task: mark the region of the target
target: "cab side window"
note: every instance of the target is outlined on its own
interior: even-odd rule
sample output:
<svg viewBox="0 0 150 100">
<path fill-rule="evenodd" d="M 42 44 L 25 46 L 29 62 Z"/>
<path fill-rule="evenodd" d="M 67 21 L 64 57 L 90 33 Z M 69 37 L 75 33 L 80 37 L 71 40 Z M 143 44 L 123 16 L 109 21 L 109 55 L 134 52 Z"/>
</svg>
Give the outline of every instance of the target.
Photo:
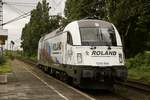
<svg viewBox="0 0 150 100">
<path fill-rule="evenodd" d="M 67 43 L 71 45 L 73 45 L 72 37 L 70 33 L 71 32 L 67 32 Z"/>
</svg>

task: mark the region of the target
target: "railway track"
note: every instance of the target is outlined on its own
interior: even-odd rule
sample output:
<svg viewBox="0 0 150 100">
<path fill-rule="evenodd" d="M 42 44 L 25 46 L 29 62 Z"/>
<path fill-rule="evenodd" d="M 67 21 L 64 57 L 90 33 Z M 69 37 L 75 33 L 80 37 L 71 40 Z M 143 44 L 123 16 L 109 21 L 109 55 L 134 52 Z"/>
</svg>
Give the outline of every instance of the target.
<svg viewBox="0 0 150 100">
<path fill-rule="evenodd" d="M 126 82 L 116 82 L 116 84 L 122 86 L 122 87 L 126 87 L 128 89 L 133 89 L 137 91 L 141 91 L 146 93 L 150 93 L 150 85 L 145 84 L 135 81 L 129 80 Z M 127 97 L 129 96 L 125 95 L 122 95 L 121 93 L 121 95 L 118 93 L 114 91 L 108 91 L 108 95 L 106 92 L 106 94 L 101 92 L 99 94 L 98 92 L 100 91 L 96 91 L 96 93 L 92 91 L 92 93 L 88 91 L 88 92 L 85 90 L 80 90 L 83 92 L 95 98 L 101 98 L 101 97 L 105 98 L 109 97 L 109 98 L 113 98 L 118 97 L 119 99 L 120 100 L 135 100 Z M 33 60 L 21 59 L 20 58 L 18 59 L 24 62 L 33 66 L 36 66 L 37 64 L 37 62 Z M 117 99 L 109 99 L 111 100 L 115 100 Z M 95 99 L 98 100 L 100 99 Z M 108 99 L 106 99 L 108 100 L 110 100 Z"/>
<path fill-rule="evenodd" d="M 139 82 L 130 80 L 127 80 L 127 82 L 116 82 L 116 84 L 122 85 L 128 87 L 141 91 L 145 92 L 149 92 L 150 94 L 150 85 Z"/>
</svg>

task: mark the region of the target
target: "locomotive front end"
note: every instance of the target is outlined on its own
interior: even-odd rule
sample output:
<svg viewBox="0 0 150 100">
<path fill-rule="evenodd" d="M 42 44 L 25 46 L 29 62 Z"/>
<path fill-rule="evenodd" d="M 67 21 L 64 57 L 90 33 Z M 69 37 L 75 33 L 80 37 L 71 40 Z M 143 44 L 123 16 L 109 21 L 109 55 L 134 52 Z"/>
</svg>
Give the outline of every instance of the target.
<svg viewBox="0 0 150 100">
<path fill-rule="evenodd" d="M 78 21 L 78 32 L 74 33 L 74 35 L 72 31 L 72 39 L 74 39 L 76 33 L 76 36 L 80 36 L 80 44 L 76 45 L 75 43 L 71 45 L 68 46 L 68 60 L 67 60 L 69 64 L 72 64 L 77 67 L 73 67 L 74 73 L 75 74 L 71 76 L 73 76 L 75 81 L 83 87 L 88 88 L 86 87 L 93 88 L 102 88 L 106 89 L 106 87 L 111 86 L 108 88 L 112 87 L 113 83 L 115 80 L 120 81 L 125 81 L 127 76 L 127 68 L 125 67 L 124 60 L 124 56 L 123 49 L 120 37 L 118 32 L 114 25 L 108 22 L 99 20 L 80 20 L 82 21 Z"/>
</svg>

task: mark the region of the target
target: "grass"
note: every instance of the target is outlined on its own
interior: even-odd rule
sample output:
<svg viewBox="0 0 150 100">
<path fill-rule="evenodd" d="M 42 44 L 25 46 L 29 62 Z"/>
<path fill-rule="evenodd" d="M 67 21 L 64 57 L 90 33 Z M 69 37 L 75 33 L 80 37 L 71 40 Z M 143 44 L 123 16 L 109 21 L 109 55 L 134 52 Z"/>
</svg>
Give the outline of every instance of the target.
<svg viewBox="0 0 150 100">
<path fill-rule="evenodd" d="M 134 68 L 128 69 L 128 79 L 130 79 L 140 81 L 144 83 L 150 84 L 150 69 L 148 68 L 143 68 L 145 67 L 141 68 Z"/>
<path fill-rule="evenodd" d="M 0 65 L 0 74 L 6 73 L 10 73 L 12 70 L 10 64 L 9 60 L 8 62 L 7 60 L 5 63 Z"/>
<path fill-rule="evenodd" d="M 126 61 L 126 65 L 128 68 L 128 79 L 135 80 L 148 84 L 150 84 L 150 53 L 144 52 L 146 53 L 139 54 L 133 58 L 131 58 L 127 60 Z"/>
</svg>

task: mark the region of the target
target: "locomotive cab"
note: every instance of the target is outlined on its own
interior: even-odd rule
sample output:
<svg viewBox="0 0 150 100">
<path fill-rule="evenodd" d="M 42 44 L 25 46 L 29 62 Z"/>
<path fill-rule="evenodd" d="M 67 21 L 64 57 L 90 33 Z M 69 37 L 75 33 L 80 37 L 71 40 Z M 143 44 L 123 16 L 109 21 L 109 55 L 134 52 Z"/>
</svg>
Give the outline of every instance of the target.
<svg viewBox="0 0 150 100">
<path fill-rule="evenodd" d="M 112 83 L 115 80 L 123 81 L 126 80 L 127 73 L 127 69 L 124 65 L 124 56 L 123 49 L 120 37 L 118 32 L 114 25 L 108 22 L 97 20 L 79 20 L 81 21 L 76 21 L 69 24 L 63 31 L 67 31 L 67 54 L 66 52 L 67 58 L 65 62 L 65 63 L 70 66 L 75 66 L 77 67 L 73 67 L 74 71 L 74 74 L 70 74 L 74 77 L 79 77 L 80 75 L 81 73 L 81 77 L 77 79 L 83 79 L 83 80 L 88 79 L 94 79 L 97 81 L 105 81 L 104 77 L 111 80 Z M 78 83 L 82 80 L 78 80 L 77 84 Z"/>
<path fill-rule="evenodd" d="M 96 20 L 86 20 L 82 20 L 78 22 L 73 22 L 68 25 L 64 30 L 65 31 L 67 31 L 67 58 L 71 56 L 74 58 L 72 59 L 66 59 L 66 63 L 65 61 L 64 63 L 76 65 L 83 65 L 104 67 L 113 66 L 124 66 L 124 58 L 123 49 L 120 37 L 118 32 L 114 26 L 113 24 L 104 21 Z M 68 52 L 72 52 L 72 54 L 68 54 Z M 73 60 L 74 62 L 71 61 Z M 78 59 L 79 57 L 79 61 Z"/>
</svg>

